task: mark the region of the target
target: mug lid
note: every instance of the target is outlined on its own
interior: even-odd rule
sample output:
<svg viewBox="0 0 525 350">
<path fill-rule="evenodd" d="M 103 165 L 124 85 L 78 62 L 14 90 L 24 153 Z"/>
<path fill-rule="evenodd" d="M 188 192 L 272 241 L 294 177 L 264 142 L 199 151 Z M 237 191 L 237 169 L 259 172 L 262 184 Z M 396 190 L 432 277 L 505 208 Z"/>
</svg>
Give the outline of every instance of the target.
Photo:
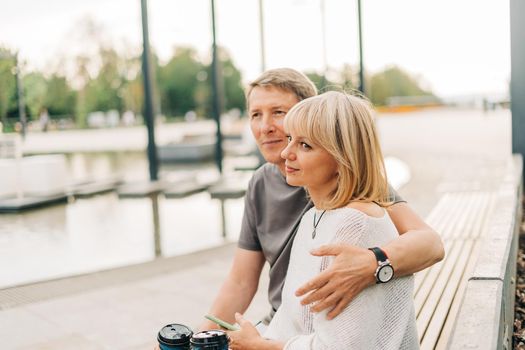
<svg viewBox="0 0 525 350">
<path fill-rule="evenodd" d="M 191 337 L 193 333 L 187 326 L 180 324 L 173 323 L 175 324 L 169 324 L 165 326 L 159 331 L 158 336 L 158 341 L 165 344 L 170 345 L 181 345 L 188 344 Z"/>
<path fill-rule="evenodd" d="M 202 331 L 193 335 L 191 338 L 191 344 L 207 344 L 211 343 L 218 344 L 228 344 L 228 336 L 224 331 L 220 330 L 209 330 L 205 331 Z"/>
</svg>

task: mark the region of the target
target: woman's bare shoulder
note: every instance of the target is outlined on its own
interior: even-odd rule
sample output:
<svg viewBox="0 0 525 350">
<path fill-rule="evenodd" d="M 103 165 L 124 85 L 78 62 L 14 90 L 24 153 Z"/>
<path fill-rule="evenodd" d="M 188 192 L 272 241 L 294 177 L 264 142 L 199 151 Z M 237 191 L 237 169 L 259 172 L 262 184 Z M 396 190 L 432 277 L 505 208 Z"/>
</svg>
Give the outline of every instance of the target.
<svg viewBox="0 0 525 350">
<path fill-rule="evenodd" d="M 379 218 L 383 217 L 385 213 L 384 209 L 375 203 L 371 202 L 364 202 L 354 201 L 349 203 L 349 204 L 345 207 L 354 209 L 362 212 L 366 215 L 372 217 Z"/>
</svg>

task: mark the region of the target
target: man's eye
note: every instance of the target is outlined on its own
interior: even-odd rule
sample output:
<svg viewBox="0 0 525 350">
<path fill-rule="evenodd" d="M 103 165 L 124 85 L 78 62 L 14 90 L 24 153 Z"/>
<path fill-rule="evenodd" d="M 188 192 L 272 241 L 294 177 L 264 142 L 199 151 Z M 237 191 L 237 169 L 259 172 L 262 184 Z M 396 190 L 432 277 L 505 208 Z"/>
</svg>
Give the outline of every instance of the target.
<svg viewBox="0 0 525 350">
<path fill-rule="evenodd" d="M 252 113 L 250 116 L 252 119 L 260 116 L 260 114 L 258 113 Z"/>
<path fill-rule="evenodd" d="M 275 114 L 280 115 L 285 115 L 286 113 L 286 112 L 281 110 L 277 110 L 276 112 L 275 110 Z"/>
</svg>

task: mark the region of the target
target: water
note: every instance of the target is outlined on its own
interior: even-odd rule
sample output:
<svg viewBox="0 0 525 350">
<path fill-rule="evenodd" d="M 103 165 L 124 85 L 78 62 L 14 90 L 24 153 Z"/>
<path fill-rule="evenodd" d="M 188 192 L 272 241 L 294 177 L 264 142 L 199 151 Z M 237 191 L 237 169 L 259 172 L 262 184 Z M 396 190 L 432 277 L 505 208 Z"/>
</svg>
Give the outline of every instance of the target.
<svg viewBox="0 0 525 350">
<path fill-rule="evenodd" d="M 119 199 L 115 191 L 105 194 L 83 199 L 78 199 L 64 205 L 57 205 L 15 214 L 1 214 L 0 222 L 0 288 L 95 271 L 149 261 L 159 256 L 170 257 L 225 243 L 220 231 L 221 223 L 219 202 L 211 199 L 207 191 L 181 199 L 168 199 L 162 196 L 133 199 Z M 142 153 L 104 153 L 100 154 L 75 154 L 68 156 L 68 166 L 71 178 L 78 180 L 89 178 L 102 178 L 116 174 L 122 176 L 126 181 L 147 180 L 147 159 Z M 161 172 L 163 178 L 175 179 L 190 176 L 206 179 L 219 175 L 212 163 L 184 166 L 163 166 Z M 243 207 L 243 199 L 226 201 L 227 227 L 227 240 L 236 240 L 239 231 Z M 251 173 L 238 174 L 238 181 L 247 181 Z"/>
</svg>

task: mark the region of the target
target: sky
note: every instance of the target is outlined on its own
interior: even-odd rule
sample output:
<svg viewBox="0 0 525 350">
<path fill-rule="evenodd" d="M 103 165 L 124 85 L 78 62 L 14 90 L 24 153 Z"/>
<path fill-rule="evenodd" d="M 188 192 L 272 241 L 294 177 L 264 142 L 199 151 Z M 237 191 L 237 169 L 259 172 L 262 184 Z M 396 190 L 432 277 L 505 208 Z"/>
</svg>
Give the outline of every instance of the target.
<svg viewBox="0 0 525 350">
<path fill-rule="evenodd" d="M 420 79 L 424 87 L 443 97 L 477 94 L 507 94 L 510 77 L 510 30 L 508 1 L 492 0 L 362 0 L 363 53 L 365 68 L 368 73 L 375 73 L 390 65 L 397 65 Z M 0 0 L 0 45 L 19 51 L 19 55 L 26 63 L 26 69 L 52 70 L 62 63 L 57 58 L 88 50 L 91 44 L 78 35 L 80 23 L 90 17 L 104 29 L 105 39 L 119 50 L 127 48 L 139 54 L 142 41 L 140 0 Z M 290 67 L 303 71 L 323 71 L 324 65 L 323 45 L 326 50 L 326 63 L 329 69 L 339 69 L 343 64 L 358 65 L 357 0 L 265 0 L 263 6 L 266 59 L 266 68 Z M 176 46 L 194 46 L 203 59 L 208 59 L 212 40 L 210 0 L 148 0 L 150 41 L 161 60 L 168 60 Z M 261 60 L 258 0 L 216 0 L 217 43 L 227 48 L 241 72 L 245 83 L 257 77 L 261 70 Z M 324 46 L 321 5 L 324 1 L 325 37 Z"/>
</svg>

